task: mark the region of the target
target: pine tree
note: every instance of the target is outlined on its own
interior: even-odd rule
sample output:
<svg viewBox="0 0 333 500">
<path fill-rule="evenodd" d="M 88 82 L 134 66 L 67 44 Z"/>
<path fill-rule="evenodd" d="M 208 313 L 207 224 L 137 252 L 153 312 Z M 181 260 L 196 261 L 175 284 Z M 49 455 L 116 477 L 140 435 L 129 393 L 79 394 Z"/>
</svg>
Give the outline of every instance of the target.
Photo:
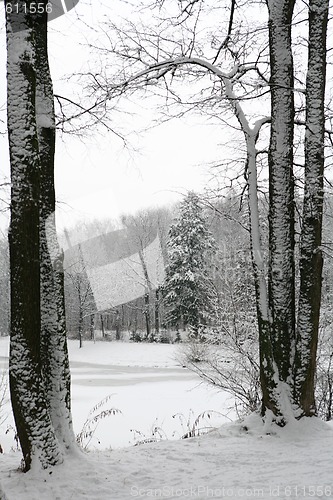
<svg viewBox="0 0 333 500">
<path fill-rule="evenodd" d="M 190 191 L 180 206 L 178 218 L 170 227 L 167 247 L 168 263 L 166 270 L 166 277 L 163 289 L 165 303 L 168 309 L 166 320 L 167 324 L 179 328 L 181 322 L 190 329 L 191 335 L 197 339 L 205 326 L 213 319 L 216 308 L 216 292 L 210 276 L 212 257 L 215 250 L 215 242 L 208 228 L 208 224 L 203 211 L 198 195 Z"/>
</svg>

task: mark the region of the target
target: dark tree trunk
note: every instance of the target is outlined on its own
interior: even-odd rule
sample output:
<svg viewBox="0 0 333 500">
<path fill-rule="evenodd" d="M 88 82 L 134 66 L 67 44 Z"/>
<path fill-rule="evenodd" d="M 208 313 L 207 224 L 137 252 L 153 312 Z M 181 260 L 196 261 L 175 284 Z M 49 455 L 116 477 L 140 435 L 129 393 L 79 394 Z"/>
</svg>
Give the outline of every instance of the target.
<svg viewBox="0 0 333 500">
<path fill-rule="evenodd" d="M 94 327 L 95 325 L 94 314 L 91 314 L 90 317 L 90 339 L 95 341 L 95 334 Z"/>
<path fill-rule="evenodd" d="M 149 339 L 151 334 L 150 313 L 150 293 L 152 292 L 152 288 L 148 273 L 147 266 L 144 258 L 143 251 L 142 249 L 140 252 L 139 250 L 139 257 L 141 262 L 146 285 L 146 292 L 144 296 L 144 314 L 146 326 L 146 337 L 147 341 Z"/>
<path fill-rule="evenodd" d="M 77 276 L 77 290 L 78 296 L 79 310 L 78 327 L 79 347 L 80 348 L 82 348 L 83 344 L 83 311 L 82 298 L 81 281 L 81 277 L 79 273 Z"/>
<path fill-rule="evenodd" d="M 41 356 L 45 386 L 45 390 L 51 419 L 58 439 L 65 449 L 74 446 L 75 438 L 72 428 L 70 393 L 70 374 L 67 344 L 67 336 L 64 299 L 63 256 L 58 244 L 55 223 L 54 157 L 55 153 L 55 127 L 53 93 L 53 89 L 48 60 L 47 45 L 47 24 L 46 19 L 36 25 L 36 43 L 38 47 L 36 54 L 36 116 L 39 148 L 40 170 L 40 260 L 41 295 Z"/>
<path fill-rule="evenodd" d="M 150 337 L 151 332 L 150 323 L 150 299 L 149 292 L 146 292 L 144 296 L 144 314 L 146 326 L 146 339 L 149 339 Z"/>
<path fill-rule="evenodd" d="M 136 333 L 138 329 L 138 309 L 139 308 L 135 307 L 134 314 L 134 333 Z"/>
<path fill-rule="evenodd" d="M 294 193 L 293 170 L 294 99 L 293 59 L 291 45 L 291 25 L 295 0 L 268 0 L 269 16 L 269 33 L 271 80 L 271 133 L 269 151 L 269 245 L 270 251 L 268 285 L 268 299 L 271 318 L 271 325 L 267 332 L 270 337 L 265 343 L 272 351 L 273 357 L 269 385 L 263 388 L 263 414 L 268 408 L 278 417 L 284 418 L 280 402 L 284 392 L 288 392 L 288 381 L 291 374 L 291 350 L 295 337 L 295 276 L 294 253 Z M 291 394 L 285 394 L 288 399 Z"/>
<path fill-rule="evenodd" d="M 160 290 L 158 287 L 155 292 L 155 335 L 158 335 L 160 330 Z"/>
<path fill-rule="evenodd" d="M 305 143 L 305 179 L 304 198 L 300 252 L 300 289 L 298 319 L 294 369 L 294 398 L 300 409 L 302 414 L 309 416 L 315 414 L 314 383 L 315 379 L 319 318 L 321 299 L 322 269 L 323 263 L 321 247 L 323 206 L 324 150 L 324 129 L 325 125 L 324 106 L 326 71 L 326 45 L 328 10 L 328 0 L 309 0 L 309 11 L 308 67 L 306 83 L 306 120 Z"/>
<path fill-rule="evenodd" d="M 251 256 L 254 280 L 259 338 L 260 379 L 263 396 L 263 401 L 268 401 L 275 388 L 274 377 L 274 361 L 271 337 L 272 318 L 269 310 L 264 259 L 261 240 L 258 198 L 258 187 L 256 157 L 257 153 L 256 149 L 256 145 L 262 121 L 258 121 L 252 130 L 244 120 L 240 120 L 244 132 L 247 148 L 247 159 L 248 187 L 249 215 L 251 250 Z"/>
<path fill-rule="evenodd" d="M 104 320 L 102 313 L 100 316 L 101 325 L 102 337 L 104 340 L 105 336 Z"/>
<path fill-rule="evenodd" d="M 116 326 L 115 324 L 116 330 L 116 340 L 120 340 L 121 323 L 121 319 L 120 312 L 118 309 L 116 312 Z"/>
<path fill-rule="evenodd" d="M 10 253 L 11 301 L 11 330 L 9 370 L 11 399 L 17 431 L 23 454 L 25 470 L 29 470 L 33 460 L 38 461 L 44 468 L 62 462 L 63 458 L 51 421 L 43 377 L 43 367 L 40 349 L 41 336 L 40 265 L 40 237 L 39 233 L 40 219 L 39 207 L 40 201 L 40 165 L 36 116 L 36 45 L 36 16 L 24 12 L 23 4 L 19 4 L 19 13 L 8 13 L 6 8 L 7 42 L 7 99 L 8 131 L 10 150 L 11 178 L 11 218 L 9 238 Z"/>
</svg>

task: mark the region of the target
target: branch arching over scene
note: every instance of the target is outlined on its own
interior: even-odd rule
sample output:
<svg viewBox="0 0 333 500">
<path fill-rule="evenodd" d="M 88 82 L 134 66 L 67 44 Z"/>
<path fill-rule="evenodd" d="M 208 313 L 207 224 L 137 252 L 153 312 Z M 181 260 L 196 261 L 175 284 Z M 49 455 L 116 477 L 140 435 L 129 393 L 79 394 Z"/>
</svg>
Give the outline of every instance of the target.
<svg viewBox="0 0 333 500">
<path fill-rule="evenodd" d="M 291 418 L 314 414 L 313 405 L 305 404 L 294 385 L 297 354 L 301 349 L 299 341 L 303 337 L 296 325 L 296 307 L 294 176 L 296 138 L 294 124 L 304 113 L 300 98 L 309 92 L 309 80 L 303 82 L 301 72 L 294 63 L 292 34 L 295 0 L 268 1 L 268 18 L 258 24 L 251 16 L 250 8 L 254 5 L 246 3 L 249 22 L 245 31 L 240 29 L 242 8 L 228 2 L 228 16 L 224 28 L 207 28 L 220 11 L 208 2 L 158 2 L 160 9 L 155 19 L 155 25 L 129 22 L 125 28 L 109 22 L 109 30 L 106 34 L 107 45 L 99 48 L 106 56 L 105 69 L 89 73 L 88 94 L 97 96 L 105 104 L 126 95 L 132 96 L 136 92 L 149 96 L 163 90 L 164 105 L 169 113 L 172 106 L 206 113 L 229 125 L 242 134 L 246 146 L 245 171 L 248 187 L 253 269 L 256 292 L 260 346 L 261 380 L 263 399 L 262 413 L 271 412 L 281 425 Z M 266 278 L 259 223 L 258 198 L 257 143 L 262 141 L 261 129 L 270 122 L 270 144 L 259 151 L 268 150 L 269 176 L 269 247 L 268 285 L 266 291 Z M 311 3 L 302 9 L 303 22 L 308 23 L 308 12 L 315 16 L 320 6 Z M 167 4 L 175 7 L 173 13 L 167 20 L 163 9 Z M 308 326 L 312 319 L 308 316 L 306 328 L 315 339 L 317 327 Z M 187 84 L 190 88 L 190 99 L 183 98 L 179 95 Z M 314 339 L 305 357 L 311 354 L 313 360 L 316 343 Z M 314 367 L 310 362 L 309 386 L 313 385 Z M 321 44 L 327 31 L 318 38 L 314 43 Z M 260 98 L 262 106 L 250 106 Z M 233 118 L 226 117 L 231 109 Z M 302 139 L 296 145 L 301 150 Z M 318 311 L 318 304 L 313 304 L 314 310 Z M 200 17 L 207 15 L 203 24 Z M 304 256 L 307 262 L 311 255 Z"/>
</svg>

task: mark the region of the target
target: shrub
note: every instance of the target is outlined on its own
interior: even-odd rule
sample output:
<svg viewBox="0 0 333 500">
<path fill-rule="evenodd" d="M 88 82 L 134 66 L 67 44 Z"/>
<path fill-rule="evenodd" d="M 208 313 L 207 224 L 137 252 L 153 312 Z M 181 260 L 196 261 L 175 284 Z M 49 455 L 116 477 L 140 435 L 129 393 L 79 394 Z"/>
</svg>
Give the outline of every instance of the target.
<svg viewBox="0 0 333 500">
<path fill-rule="evenodd" d="M 79 445 L 86 451 L 95 433 L 97 427 L 100 421 L 108 417 L 121 413 L 119 409 L 111 408 L 105 409 L 98 412 L 107 402 L 111 399 L 112 395 L 109 395 L 101 401 L 91 409 L 85 422 L 80 433 L 76 436 L 76 440 Z"/>
<path fill-rule="evenodd" d="M 243 332 L 239 335 L 224 329 L 223 334 L 220 334 L 220 344 L 216 343 L 216 330 L 210 340 L 207 336 L 205 342 L 190 342 L 184 345 L 180 351 L 179 360 L 181 364 L 197 374 L 204 381 L 227 392 L 232 395 L 235 401 L 235 408 L 238 415 L 242 416 L 258 410 L 260 406 L 261 399 L 258 352 L 258 343 L 255 338 L 255 331 L 246 336 Z"/>
</svg>

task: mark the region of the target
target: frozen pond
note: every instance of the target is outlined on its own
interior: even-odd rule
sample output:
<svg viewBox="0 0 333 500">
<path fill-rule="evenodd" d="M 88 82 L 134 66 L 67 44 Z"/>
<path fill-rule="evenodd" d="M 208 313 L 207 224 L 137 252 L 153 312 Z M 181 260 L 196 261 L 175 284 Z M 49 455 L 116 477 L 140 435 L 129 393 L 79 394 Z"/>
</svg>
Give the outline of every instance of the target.
<svg viewBox="0 0 333 500">
<path fill-rule="evenodd" d="M 145 382 L 154 383 L 160 381 L 182 380 L 195 378 L 190 372 L 183 368 L 170 368 L 138 367 L 128 366 L 124 367 L 118 366 L 106 366 L 82 362 L 71 361 L 71 367 L 72 379 L 75 384 L 90 386 L 101 386 L 114 387 L 126 385 L 133 385 Z"/>
<path fill-rule="evenodd" d="M 89 443 L 89 449 L 117 448 L 132 445 L 140 441 L 155 439 L 174 439 L 180 437 L 189 431 L 197 417 L 204 411 L 213 410 L 225 415 L 231 403 L 226 394 L 214 390 L 203 384 L 197 376 L 181 366 L 177 359 L 178 346 L 161 344 L 140 344 L 116 342 L 86 342 L 80 350 L 76 341 L 69 341 L 69 347 L 72 381 L 72 409 L 75 434 L 80 432 L 92 409 L 107 397 L 109 399 L 89 416 L 96 415 L 102 411 L 113 408 L 121 412 L 98 421 L 97 426 Z M 214 425 L 219 425 L 230 419 L 213 412 L 209 418 L 200 419 L 199 428 Z M 4 447 L 12 446 L 13 437 L 11 433 L 4 435 L 6 428 L 11 422 L 11 414 L 0 428 L 0 442 Z M 8 339 L 1 338 L 0 343 L 0 364 L 2 368 L 8 366 Z M 7 413 L 11 412 L 8 404 Z M 83 444 L 88 444 L 87 438 Z"/>
</svg>

